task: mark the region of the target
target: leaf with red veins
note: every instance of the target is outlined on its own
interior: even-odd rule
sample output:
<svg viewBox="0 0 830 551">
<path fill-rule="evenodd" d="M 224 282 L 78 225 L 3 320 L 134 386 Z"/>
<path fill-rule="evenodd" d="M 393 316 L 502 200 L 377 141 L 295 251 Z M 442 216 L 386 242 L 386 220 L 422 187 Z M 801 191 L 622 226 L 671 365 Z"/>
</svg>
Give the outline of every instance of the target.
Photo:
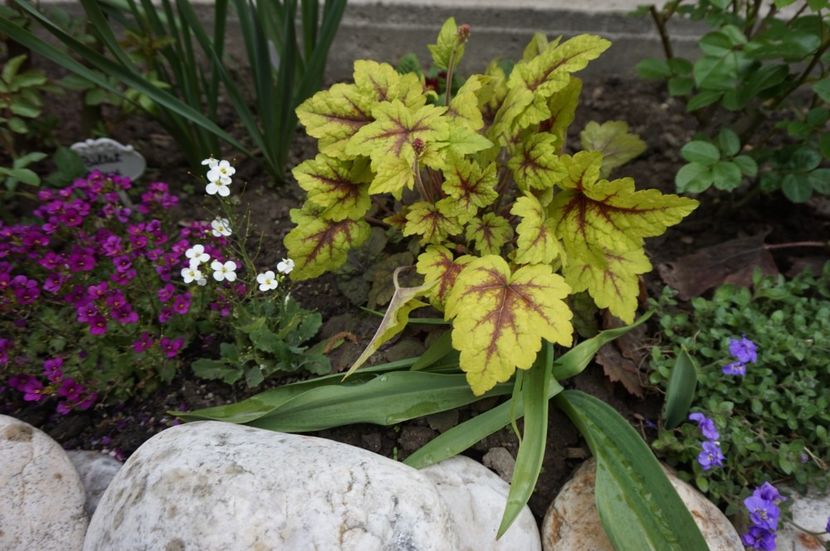
<svg viewBox="0 0 830 551">
<path fill-rule="evenodd" d="M 425 282 L 435 282 L 435 286 L 431 288 L 430 297 L 431 302 L 438 310 L 443 310 L 446 299 L 464 265 L 471 261 L 475 257 L 465 255 L 455 259 L 451 251 L 442 245 L 429 245 L 425 251 L 419 255 L 416 270 L 425 277 Z"/>
<path fill-rule="evenodd" d="M 669 194 L 664 194 L 654 189 L 636 191 L 631 177 L 610 181 L 598 179 L 602 156 L 595 153 L 581 152 L 572 157 L 563 156 L 563 161 L 567 168 L 569 176 L 558 185 L 565 190 L 556 194 L 549 208 L 552 218 L 558 221 L 555 231 L 563 243 L 567 257 L 579 255 L 585 248 L 623 252 L 641 248 L 645 238 L 662 234 L 670 226 L 677 224 L 697 207 L 698 202 L 692 199 Z"/>
<path fill-rule="evenodd" d="M 296 111 L 299 120 L 310 136 L 318 139 L 320 152 L 330 156 L 342 159 L 351 158 L 346 153 L 346 146 L 350 139 L 363 127 L 373 122 L 372 109 L 375 103 L 373 98 L 353 84 L 337 83 L 327 90 L 318 92 L 303 102 Z"/>
<path fill-rule="evenodd" d="M 494 213 L 491 212 L 483 214 L 480 218 L 475 218 L 468 223 L 466 231 L 466 237 L 467 241 L 474 241 L 476 251 L 483 255 L 496 255 L 500 254 L 502 247 L 512 239 L 514 234 L 513 229 L 508 220 Z"/>
<path fill-rule="evenodd" d="M 429 243 L 439 244 L 446 240 L 448 236 L 460 234 L 464 228 L 458 218 L 464 215 L 464 211 L 450 198 L 445 198 L 434 204 L 426 201 L 422 201 L 412 204 L 406 217 L 407 222 L 403 232 L 403 236 L 421 235 L 420 243 L 424 245 Z"/>
<path fill-rule="evenodd" d="M 417 75 L 413 73 L 409 73 L 402 75 L 395 70 L 391 65 L 370 60 L 356 60 L 354 64 L 354 81 L 358 88 L 367 95 L 373 98 L 374 102 L 387 102 L 395 100 L 399 100 L 408 107 L 417 109 L 427 103 L 423 85 Z"/>
<path fill-rule="evenodd" d="M 550 189 L 567 175 L 557 155 L 558 147 L 558 138 L 552 134 L 543 134 L 533 133 L 521 138 L 517 143 L 513 154 L 507 163 L 519 188 L 525 191 L 532 189 L 543 190 Z"/>
<path fill-rule="evenodd" d="M 366 159 L 359 159 L 355 161 L 346 161 L 334 158 L 321 153 L 314 158 L 305 161 L 291 170 L 301 188 L 308 193 L 308 201 L 313 205 L 323 210 L 322 217 L 336 221 L 361 218 L 369 209 L 370 203 L 368 184 L 373 178 Z"/>
<path fill-rule="evenodd" d="M 546 265 L 523 266 L 513 274 L 505 260 L 498 256 L 490 255 L 472 261 L 464 267 L 447 299 L 445 317 L 453 320 L 452 344 L 460 353 L 460 367 L 465 373 L 474 393 L 479 396 L 500 382 L 507 381 L 517 369 L 530 369 L 541 347 L 543 339 L 566 346 L 572 345 L 572 314 L 564 300 L 570 292 L 570 287 Z"/>
<path fill-rule="evenodd" d="M 370 226 L 365 221 L 347 219 L 339 221 L 327 220 L 315 213 L 307 210 L 293 209 L 290 214 L 292 220 L 296 225 L 286 236 L 284 242 L 288 254 L 296 263 L 291 275 L 292 279 L 297 280 L 310 279 L 337 268 L 345 263 L 349 250 L 363 244 L 368 238 L 371 232 Z"/>
<path fill-rule="evenodd" d="M 562 256 L 563 252 L 555 231 L 555 220 L 548 217 L 546 211 L 537 198 L 531 195 L 527 195 L 516 200 L 510 212 L 522 219 L 517 228 L 518 235 L 515 262 L 519 264 L 549 264 L 557 258 Z"/>
<path fill-rule="evenodd" d="M 496 188 L 498 181 L 496 166 L 494 162 L 483 168 L 475 160 L 468 160 L 451 154 L 443 173 L 445 178 L 442 188 L 447 195 L 455 199 L 459 206 L 465 210 L 469 216 L 474 216 L 479 208 L 487 207 L 497 199 L 498 195 Z"/>
</svg>

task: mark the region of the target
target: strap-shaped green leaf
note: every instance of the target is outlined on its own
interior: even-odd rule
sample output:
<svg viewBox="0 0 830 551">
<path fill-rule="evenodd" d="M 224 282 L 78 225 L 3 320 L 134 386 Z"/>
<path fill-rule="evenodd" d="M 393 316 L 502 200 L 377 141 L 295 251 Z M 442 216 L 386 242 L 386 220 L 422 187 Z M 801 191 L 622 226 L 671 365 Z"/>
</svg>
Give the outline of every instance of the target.
<svg viewBox="0 0 830 551">
<path fill-rule="evenodd" d="M 579 391 L 569 390 L 558 394 L 555 404 L 565 412 L 583 435 L 597 460 L 596 493 L 597 508 L 605 532 L 615 549 L 625 550 L 686 551 L 707 551 L 708 547 L 690 513 L 674 489 L 665 473 L 647 445 L 627 421 L 615 410 L 604 402 Z"/>
<path fill-rule="evenodd" d="M 669 377 L 666 394 L 663 418 L 666 429 L 672 429 L 685 420 L 693 399 L 697 382 L 696 365 L 693 359 L 684 348 L 678 355 Z"/>
<path fill-rule="evenodd" d="M 553 344 L 546 342 L 533 367 L 526 373 L 522 390 L 524 413 L 524 429 L 518 453 L 505 509 L 498 531 L 497 538 L 501 537 L 508 529 L 526 505 L 535 488 L 542 466 L 546 447 L 549 403 L 548 392 L 549 386 L 557 381 L 552 380 Z"/>
</svg>

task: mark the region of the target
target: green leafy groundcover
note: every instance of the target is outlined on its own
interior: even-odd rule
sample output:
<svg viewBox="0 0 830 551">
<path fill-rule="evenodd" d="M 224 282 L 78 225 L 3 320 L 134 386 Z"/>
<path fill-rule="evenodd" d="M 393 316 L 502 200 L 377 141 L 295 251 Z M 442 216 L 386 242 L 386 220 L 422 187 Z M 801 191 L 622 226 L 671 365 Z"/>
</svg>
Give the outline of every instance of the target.
<svg viewBox="0 0 830 551">
<path fill-rule="evenodd" d="M 652 382 L 666 389 L 675 356 L 685 349 L 697 364 L 697 392 L 691 408 L 713 418 L 720 433 L 720 443 L 726 459 L 723 467 L 704 472 L 694 459 L 700 451 L 698 427 L 689 421 L 672 430 L 663 430 L 653 445 L 659 456 L 678 468 L 729 515 L 742 510 L 741 500 L 754 488 L 766 481 L 784 482 L 797 488 L 827 488 L 830 480 L 827 462 L 830 457 L 830 374 L 827 361 L 830 350 L 830 263 L 818 277 L 806 272 L 790 280 L 779 277 L 756 277 L 752 290 L 729 285 L 719 288 L 711 299 L 697 298 L 691 302 L 691 312 L 677 311 L 674 294 L 668 287 L 657 303 L 664 342 L 651 350 Z M 721 368 L 732 361 L 728 349 L 728 340 L 745 336 L 757 345 L 757 363 L 748 363 L 744 377 L 724 375 Z"/>
</svg>

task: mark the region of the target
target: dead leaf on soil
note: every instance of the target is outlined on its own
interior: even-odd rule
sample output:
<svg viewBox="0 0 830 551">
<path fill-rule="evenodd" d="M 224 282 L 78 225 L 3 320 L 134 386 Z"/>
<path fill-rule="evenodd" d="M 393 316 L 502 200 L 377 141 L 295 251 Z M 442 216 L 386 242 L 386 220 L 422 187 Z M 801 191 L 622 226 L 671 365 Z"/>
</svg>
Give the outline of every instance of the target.
<svg viewBox="0 0 830 551">
<path fill-rule="evenodd" d="M 771 254 L 765 247 L 764 241 L 767 232 L 758 235 L 736 239 L 701 249 L 695 253 L 682 257 L 676 261 L 659 265 L 658 270 L 663 281 L 678 291 L 680 299 L 687 300 L 699 296 L 708 290 L 725 283 L 746 286 L 751 285 L 754 270 L 759 267 L 764 275 L 778 275 L 779 271 Z"/>
<path fill-rule="evenodd" d="M 639 370 L 635 362 L 623 356 L 618 348 L 612 343 L 600 349 L 596 356 L 595 361 L 602 366 L 605 374 L 612 382 L 620 382 L 630 394 L 643 398 L 643 389 L 640 380 Z"/>
</svg>

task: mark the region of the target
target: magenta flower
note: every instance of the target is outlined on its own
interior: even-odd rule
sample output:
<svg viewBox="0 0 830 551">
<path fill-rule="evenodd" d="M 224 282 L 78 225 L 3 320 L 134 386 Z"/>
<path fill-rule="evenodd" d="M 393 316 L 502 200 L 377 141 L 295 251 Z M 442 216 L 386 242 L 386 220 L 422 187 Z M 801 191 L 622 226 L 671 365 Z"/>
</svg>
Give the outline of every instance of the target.
<svg viewBox="0 0 830 551">
<path fill-rule="evenodd" d="M 90 334 L 97 336 L 101 336 L 107 333 L 107 320 L 102 316 L 96 316 L 88 320 L 89 330 Z"/>
<path fill-rule="evenodd" d="M 184 345 L 184 340 L 181 336 L 175 339 L 170 339 L 166 337 L 162 337 L 159 341 L 159 345 L 162 351 L 167 358 L 171 358 L 175 357 Z"/>
<path fill-rule="evenodd" d="M 113 263 L 117 272 L 122 273 L 127 271 L 132 268 L 132 262 L 129 257 L 125 256 L 118 256 L 113 259 Z"/>
<path fill-rule="evenodd" d="M 143 332 L 136 341 L 133 342 L 133 350 L 137 353 L 142 353 L 146 351 L 152 347 L 154 343 L 154 340 L 149 332 Z"/>
<path fill-rule="evenodd" d="M 35 376 L 28 376 L 19 382 L 16 389 L 24 393 L 23 399 L 26 401 L 41 401 L 44 397 L 44 386 Z"/>
<path fill-rule="evenodd" d="M 45 360 L 43 366 L 43 372 L 47 379 L 52 382 L 58 382 L 63 376 L 62 365 L 63 367 L 63 359 L 59 357 L 56 357 Z"/>
<path fill-rule="evenodd" d="M 159 323 L 164 324 L 168 322 L 172 317 L 174 313 L 173 309 L 169 307 L 166 307 L 161 309 L 159 313 L 158 318 Z"/>
<path fill-rule="evenodd" d="M 173 308 L 174 312 L 180 315 L 183 315 L 188 313 L 191 303 L 191 297 L 190 293 L 183 293 L 183 294 L 176 296 L 173 302 Z"/>
<path fill-rule="evenodd" d="M 167 284 L 157 291 L 158 298 L 163 304 L 171 300 L 175 293 L 175 287 L 171 284 Z"/>
</svg>

